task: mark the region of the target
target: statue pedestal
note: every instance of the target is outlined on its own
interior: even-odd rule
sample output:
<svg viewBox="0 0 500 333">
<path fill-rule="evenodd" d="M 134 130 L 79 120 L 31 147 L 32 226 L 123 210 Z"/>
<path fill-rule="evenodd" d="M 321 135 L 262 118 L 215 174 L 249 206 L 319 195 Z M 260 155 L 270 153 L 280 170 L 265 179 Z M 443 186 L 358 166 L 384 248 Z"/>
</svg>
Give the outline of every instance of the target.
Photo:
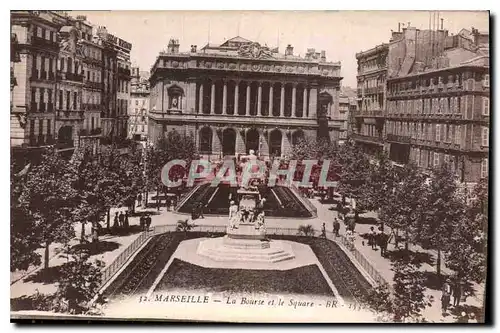
<svg viewBox="0 0 500 333">
<path fill-rule="evenodd" d="M 198 244 L 197 254 L 208 258 L 215 261 L 261 262 L 264 263 L 274 263 L 296 258 L 290 245 L 279 240 L 265 241 L 254 239 L 232 238 L 227 235 L 222 237 L 203 240 Z"/>
<path fill-rule="evenodd" d="M 227 237 L 235 239 L 246 239 L 265 240 L 266 236 L 264 230 L 260 229 L 256 229 L 256 224 L 252 223 L 240 223 L 237 228 L 234 229 L 230 227 L 227 227 Z"/>
</svg>

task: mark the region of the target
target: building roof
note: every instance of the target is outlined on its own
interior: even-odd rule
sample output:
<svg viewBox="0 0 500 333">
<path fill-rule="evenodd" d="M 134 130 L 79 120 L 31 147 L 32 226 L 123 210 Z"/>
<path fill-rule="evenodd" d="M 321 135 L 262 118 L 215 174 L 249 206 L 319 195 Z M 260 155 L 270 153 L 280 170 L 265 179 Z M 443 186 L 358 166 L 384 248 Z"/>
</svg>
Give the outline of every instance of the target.
<svg viewBox="0 0 500 333">
<path fill-rule="evenodd" d="M 252 41 L 239 36 L 236 36 L 226 41 L 222 44 L 219 46 L 229 46 L 230 41 L 231 42 L 238 43 L 251 43 Z"/>
<path fill-rule="evenodd" d="M 477 57 L 478 55 L 477 53 L 463 48 L 454 48 L 452 49 L 446 50 L 443 55 L 445 57 L 449 59 L 449 67 L 454 67 L 459 65 L 467 61 Z"/>
</svg>

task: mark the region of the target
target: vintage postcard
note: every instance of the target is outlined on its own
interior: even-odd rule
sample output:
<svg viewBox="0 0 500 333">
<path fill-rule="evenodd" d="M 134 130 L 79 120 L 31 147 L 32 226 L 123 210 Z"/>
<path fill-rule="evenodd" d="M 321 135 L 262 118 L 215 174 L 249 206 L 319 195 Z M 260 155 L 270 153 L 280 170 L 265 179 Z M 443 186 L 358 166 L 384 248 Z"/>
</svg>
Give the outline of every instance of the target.
<svg viewBox="0 0 500 333">
<path fill-rule="evenodd" d="M 490 19 L 488 11 L 87 11 L 24 11 L 11 11 L 11 75 L 10 136 L 11 156 L 10 287 L 11 320 L 38 319 L 241 322 L 256 323 L 483 323 L 489 321 L 485 305 L 487 266 L 489 141 L 490 135 Z"/>
</svg>

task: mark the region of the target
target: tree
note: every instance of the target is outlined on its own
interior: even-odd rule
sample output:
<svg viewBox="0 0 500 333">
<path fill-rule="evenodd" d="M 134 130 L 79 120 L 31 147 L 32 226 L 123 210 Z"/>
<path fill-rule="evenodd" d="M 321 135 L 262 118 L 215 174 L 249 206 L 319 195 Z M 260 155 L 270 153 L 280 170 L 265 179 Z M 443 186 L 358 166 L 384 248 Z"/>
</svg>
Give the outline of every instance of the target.
<svg viewBox="0 0 500 333">
<path fill-rule="evenodd" d="M 308 224 L 310 225 L 300 225 L 298 228 L 298 233 L 299 235 L 310 236 L 314 236 L 315 232 L 315 231 L 312 225 Z"/>
<path fill-rule="evenodd" d="M 170 177 L 177 178 L 182 178 L 189 168 L 191 163 L 197 156 L 196 146 L 193 137 L 187 135 L 178 133 L 176 130 L 171 131 L 165 136 L 160 137 L 154 146 L 146 149 L 146 177 L 147 175 L 146 186 L 147 189 L 156 189 L 157 193 L 157 206 L 159 210 L 159 197 L 160 189 L 164 188 L 161 178 L 161 172 L 164 165 L 169 161 L 176 159 L 178 159 L 186 161 L 186 169 L 181 169 L 177 168 L 172 170 Z"/>
<path fill-rule="evenodd" d="M 397 169 L 393 165 L 385 152 L 379 154 L 372 165 L 371 174 L 367 182 L 366 190 L 368 190 L 363 197 L 365 202 L 364 206 L 372 207 L 378 209 L 388 205 L 392 199 L 390 195 L 398 183 L 400 177 Z"/>
<path fill-rule="evenodd" d="M 138 194 L 142 192 L 145 188 L 145 183 L 143 159 L 142 151 L 138 149 L 134 146 L 131 146 L 128 155 L 123 156 L 123 164 L 122 164 L 126 177 L 123 178 L 122 184 L 123 188 L 122 191 L 124 195 L 123 197 L 123 201 L 131 210 L 133 213 L 135 210 L 135 201 Z"/>
<path fill-rule="evenodd" d="M 47 268 L 49 263 L 49 247 L 53 242 L 66 243 L 74 236 L 73 219 L 73 210 L 75 206 L 75 192 L 72 186 L 73 178 L 73 174 L 68 167 L 68 163 L 61 158 L 53 149 L 48 149 L 42 156 L 40 164 L 32 166 L 27 175 L 25 186 L 19 198 L 19 203 L 22 208 L 33 220 L 39 233 L 39 239 L 37 236 L 38 247 L 45 246 L 44 267 Z"/>
<path fill-rule="evenodd" d="M 451 245 L 451 237 L 462 218 L 465 213 L 465 200 L 458 195 L 456 177 L 450 170 L 447 164 L 442 166 L 434 170 L 429 180 L 428 189 L 425 196 L 421 199 L 425 204 L 422 217 L 422 225 L 419 231 L 419 235 L 418 240 L 424 248 L 437 250 L 437 274 L 441 275 L 441 259 L 442 251 L 446 251 Z"/>
<path fill-rule="evenodd" d="M 355 218 L 355 222 L 357 222 L 359 213 L 364 209 L 368 209 L 373 208 L 368 206 L 371 200 L 367 200 L 363 197 L 368 193 L 367 186 L 372 167 L 367 157 L 357 148 L 352 140 L 348 140 L 339 150 L 339 156 L 338 160 L 341 168 L 338 191 L 341 193 L 344 203 L 346 197 L 356 200 L 356 205 L 354 210 Z"/>
<path fill-rule="evenodd" d="M 420 227 L 422 223 L 422 216 L 426 203 L 424 200 L 427 193 L 427 188 L 425 183 L 426 177 L 420 172 L 415 164 L 411 163 L 405 166 L 401 173 L 401 178 L 399 183 L 391 183 L 396 180 L 394 178 L 389 181 L 388 190 L 385 194 L 379 193 L 385 197 L 380 202 L 382 205 L 380 211 L 380 219 L 395 231 L 395 242 L 397 248 L 398 246 L 399 236 L 399 231 L 402 230 L 405 236 L 405 246 L 408 251 L 410 240 L 417 237 L 417 231 Z"/>
<path fill-rule="evenodd" d="M 188 219 L 184 219 L 186 220 L 178 220 L 177 222 L 176 231 L 187 232 L 192 230 L 195 226 L 195 224 L 190 224 Z"/>
<path fill-rule="evenodd" d="M 417 266 L 408 258 L 404 258 L 393 263 L 394 277 L 392 309 L 393 309 L 394 321 L 400 322 L 404 322 L 409 320 L 418 321 L 421 316 L 421 312 L 433 302 L 432 296 L 429 297 L 425 295 L 425 284 L 426 279 L 423 272 L 419 271 Z"/>
<path fill-rule="evenodd" d="M 104 262 L 97 260 L 93 263 L 89 261 L 89 252 L 67 247 L 64 252 L 68 262 L 62 265 L 61 272 L 61 277 L 58 281 L 58 288 L 54 296 L 56 301 L 56 312 L 68 312 L 72 314 L 83 314 L 92 309 L 89 303 L 98 292 L 101 284 L 102 270 Z"/>
<path fill-rule="evenodd" d="M 320 139 L 316 140 L 305 137 L 300 139 L 297 143 L 292 146 L 290 154 L 291 159 L 300 161 L 305 160 L 311 160 L 332 159 L 336 157 L 338 150 L 336 146 L 330 143 L 324 139 Z"/>
<path fill-rule="evenodd" d="M 473 197 L 466 208 L 465 214 L 461 216 L 451 235 L 448 250 L 445 254 L 445 263 L 447 267 L 454 271 L 456 282 L 467 284 L 472 281 L 479 283 L 483 282 L 486 278 L 487 226 L 488 221 L 487 208 L 488 185 L 487 178 L 477 183 L 473 191 Z"/>
<path fill-rule="evenodd" d="M 11 208 L 10 231 L 10 250 L 11 255 L 10 266 L 11 272 L 18 270 L 26 270 L 33 265 L 37 266 L 41 264 L 41 256 L 35 252 L 40 246 L 41 241 L 41 230 L 39 230 L 39 226 L 33 218 L 20 204 L 19 199 L 24 188 L 25 177 L 15 173 L 12 163 L 11 165 Z"/>
</svg>

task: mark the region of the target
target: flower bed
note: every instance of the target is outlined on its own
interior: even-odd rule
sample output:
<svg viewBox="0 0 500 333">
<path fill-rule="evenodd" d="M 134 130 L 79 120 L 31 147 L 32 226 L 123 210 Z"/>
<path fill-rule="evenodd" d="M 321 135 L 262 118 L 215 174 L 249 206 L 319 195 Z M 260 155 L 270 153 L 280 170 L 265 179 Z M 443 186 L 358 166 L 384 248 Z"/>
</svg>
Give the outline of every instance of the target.
<svg viewBox="0 0 500 333">
<path fill-rule="evenodd" d="M 309 245 L 315 254 L 333 283 L 344 300 L 349 301 L 363 301 L 368 294 L 372 287 L 337 244 L 329 240 L 309 237 L 285 236 L 271 236 L 271 238 L 282 239 L 299 242 Z"/>
<path fill-rule="evenodd" d="M 325 295 L 332 295 L 329 287 L 316 266 L 312 265 L 285 271 L 271 271 L 224 269 L 205 268 L 175 260 L 158 285 L 157 290 L 172 288 L 201 289 L 210 289 L 214 291 L 253 292 L 270 292 Z M 196 232 L 174 232 L 154 236 L 147 245 L 134 259 L 104 293 L 109 297 L 115 295 L 131 295 L 147 292 L 182 240 L 207 237 L 208 233 Z M 312 249 L 341 296 L 347 301 L 355 301 L 362 302 L 368 294 L 372 287 L 336 243 L 328 240 L 309 237 L 272 235 L 271 238 L 289 240 L 309 245 Z M 223 234 L 211 234 L 212 237 L 219 237 Z"/>
<path fill-rule="evenodd" d="M 283 271 L 281 270 L 264 270 L 230 269 L 207 268 L 188 263 L 175 258 L 171 265 L 162 279 L 159 283 L 155 291 L 159 292 L 171 289 L 184 289 L 201 290 L 215 292 L 254 293 L 293 294 L 320 295 L 333 296 L 333 294 L 319 269 L 316 265 L 310 265 L 298 268 Z"/>
<path fill-rule="evenodd" d="M 180 232 L 173 232 L 154 236 L 149 242 L 146 247 L 141 250 L 126 268 L 112 283 L 106 290 L 104 295 L 110 298 L 120 295 L 131 295 L 145 293 L 150 289 L 156 278 L 177 248 L 180 242 L 186 239 L 190 239 L 203 237 L 207 237 L 207 233 L 192 232 L 188 233 Z"/>
</svg>

